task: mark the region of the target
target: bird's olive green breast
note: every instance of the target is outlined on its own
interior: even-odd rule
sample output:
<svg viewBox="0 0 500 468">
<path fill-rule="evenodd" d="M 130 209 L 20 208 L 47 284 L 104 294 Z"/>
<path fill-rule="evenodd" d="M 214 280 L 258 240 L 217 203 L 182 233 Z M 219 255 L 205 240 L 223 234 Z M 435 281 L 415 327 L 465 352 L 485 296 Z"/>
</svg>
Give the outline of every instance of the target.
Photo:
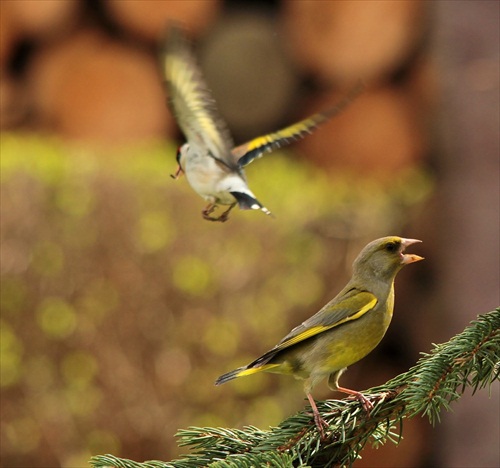
<svg viewBox="0 0 500 468">
<path fill-rule="evenodd" d="M 386 307 L 382 310 L 374 310 L 366 314 L 358 320 L 341 325 L 338 329 L 334 329 L 325 333 L 325 336 L 319 337 L 317 341 L 312 348 L 312 353 L 325 356 L 318 360 L 319 368 L 314 370 L 323 373 L 330 373 L 347 367 L 362 359 L 374 349 L 380 342 L 384 336 L 390 323 L 392 316 L 392 309 Z"/>
</svg>

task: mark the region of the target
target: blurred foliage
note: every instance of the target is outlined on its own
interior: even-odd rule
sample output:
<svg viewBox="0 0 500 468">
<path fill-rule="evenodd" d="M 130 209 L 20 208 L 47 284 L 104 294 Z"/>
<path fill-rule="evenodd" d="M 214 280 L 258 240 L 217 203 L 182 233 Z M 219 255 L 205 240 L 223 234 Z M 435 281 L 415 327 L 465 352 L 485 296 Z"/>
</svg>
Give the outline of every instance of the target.
<svg viewBox="0 0 500 468">
<path fill-rule="evenodd" d="M 303 406 L 301 386 L 285 379 L 256 376 L 219 390 L 212 385 L 219 374 L 246 362 L 275 344 L 283 335 L 332 297 L 349 277 L 350 263 L 364 244 L 380 235 L 403 234 L 404 226 L 433 189 L 424 171 L 415 168 L 388 184 L 344 174 L 328 176 L 288 153 L 275 153 L 249 167 L 247 172 L 252 189 L 277 217 L 235 210 L 226 224 L 204 222 L 200 213 L 205 204 L 182 179 L 174 183 L 167 175 L 175 170 L 174 146 L 153 145 L 112 154 L 19 134 L 1 134 L 1 239 L 2 243 L 1 330 L 2 449 L 4 466 L 84 466 L 92 454 L 108 452 L 136 459 L 171 458 L 179 454 L 173 435 L 180 427 L 234 424 L 268 427 Z"/>
</svg>

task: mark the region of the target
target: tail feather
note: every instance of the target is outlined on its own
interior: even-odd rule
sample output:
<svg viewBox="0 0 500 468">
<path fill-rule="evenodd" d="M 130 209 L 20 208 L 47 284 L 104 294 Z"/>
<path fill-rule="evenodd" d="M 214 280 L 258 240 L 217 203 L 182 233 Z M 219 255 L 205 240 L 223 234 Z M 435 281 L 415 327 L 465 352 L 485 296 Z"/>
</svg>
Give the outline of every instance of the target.
<svg viewBox="0 0 500 468">
<path fill-rule="evenodd" d="M 278 366 L 278 364 L 266 364 L 259 367 L 254 367 L 244 366 L 222 375 L 216 380 L 215 385 L 220 385 L 236 378 L 254 374 L 260 372 L 265 371 Z"/>
<path fill-rule="evenodd" d="M 255 198 L 248 194 L 243 192 L 231 191 L 230 193 L 234 196 L 238 204 L 240 209 L 244 210 L 253 209 L 257 209 L 262 211 L 266 214 L 272 216 L 272 213 Z"/>
<path fill-rule="evenodd" d="M 279 351 L 275 347 L 273 349 L 267 352 L 249 364 L 245 366 L 241 367 L 222 375 L 216 380 L 215 385 L 220 385 L 236 378 L 254 374 L 259 372 L 263 372 L 280 367 L 282 365 L 279 363 L 270 363 L 269 361 L 273 359 Z"/>
<path fill-rule="evenodd" d="M 236 378 L 237 378 L 242 371 L 246 370 L 246 367 L 241 367 L 225 374 L 224 374 L 216 379 L 215 385 L 220 385 Z"/>
</svg>

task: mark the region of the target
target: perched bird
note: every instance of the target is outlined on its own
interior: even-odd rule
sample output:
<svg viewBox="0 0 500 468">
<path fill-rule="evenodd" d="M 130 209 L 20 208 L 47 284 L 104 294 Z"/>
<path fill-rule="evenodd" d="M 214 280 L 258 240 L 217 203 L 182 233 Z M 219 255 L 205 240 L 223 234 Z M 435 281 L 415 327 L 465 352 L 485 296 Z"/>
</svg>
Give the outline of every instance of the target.
<svg viewBox="0 0 500 468">
<path fill-rule="evenodd" d="M 272 349 L 247 365 L 220 376 L 216 382 L 217 386 L 233 379 L 261 372 L 267 372 L 291 375 L 298 379 L 304 380 L 304 389 L 313 411 L 314 420 L 322 437 L 326 424 L 319 413 L 311 393 L 312 388 L 322 379 L 327 378 L 330 389 L 353 395 L 358 399 L 369 414 L 373 404 L 360 392 L 339 386 L 338 380 L 347 367 L 363 358 L 377 346 L 384 336 L 392 318 L 394 303 L 394 279 L 399 270 L 405 265 L 424 259 L 417 255 L 404 253 L 405 248 L 421 241 L 392 236 L 374 240 L 365 247 L 354 261 L 352 277 L 345 287 L 327 304 L 313 316 L 295 328 Z"/>
<path fill-rule="evenodd" d="M 177 151 L 178 168 L 172 177 L 176 179 L 184 173 L 191 187 L 210 204 L 201 212 L 204 218 L 211 221 L 226 221 L 231 210 L 237 203 L 241 209 L 260 210 L 269 215 L 270 211 L 258 201 L 254 194 L 248 187 L 243 168 L 264 153 L 272 151 L 301 138 L 346 107 L 362 89 L 362 85 L 358 85 L 336 105 L 323 113 L 318 113 L 295 124 L 273 133 L 258 137 L 242 145 L 235 147 L 229 131 L 225 123 L 218 114 L 215 103 L 198 67 L 190 46 L 181 28 L 174 24 L 170 29 L 162 56 L 162 65 L 168 96 L 169 105 L 187 141 Z M 230 207 L 218 217 L 210 216 L 218 205 L 227 205 Z"/>
</svg>

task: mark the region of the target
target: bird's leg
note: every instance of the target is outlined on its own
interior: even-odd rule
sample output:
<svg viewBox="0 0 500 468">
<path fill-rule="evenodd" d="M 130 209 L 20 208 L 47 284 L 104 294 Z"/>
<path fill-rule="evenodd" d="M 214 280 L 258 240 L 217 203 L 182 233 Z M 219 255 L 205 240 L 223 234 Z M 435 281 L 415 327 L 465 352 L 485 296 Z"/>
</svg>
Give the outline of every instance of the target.
<svg viewBox="0 0 500 468">
<path fill-rule="evenodd" d="M 228 209 L 221 214 L 217 219 L 218 221 L 223 222 L 227 221 L 230 211 L 235 207 L 237 203 L 234 203 L 230 205 Z"/>
<path fill-rule="evenodd" d="M 216 209 L 214 208 L 218 205 L 215 203 L 211 203 L 202 211 L 202 215 L 204 219 L 211 221 L 217 221 L 217 218 L 214 218 L 209 215 Z"/>
<path fill-rule="evenodd" d="M 213 217 L 209 215 L 216 209 L 217 203 L 210 203 L 202 212 L 202 214 L 203 218 L 207 220 L 212 221 L 224 222 L 228 220 L 228 216 L 230 211 L 236 206 L 236 203 L 230 205 L 228 209 L 222 213 L 219 217 Z"/>
<path fill-rule="evenodd" d="M 177 180 L 183 173 L 184 172 L 179 164 L 176 170 L 175 174 L 170 174 L 171 178 L 174 178 L 172 179 Z"/>
<path fill-rule="evenodd" d="M 330 374 L 328 381 L 328 385 L 332 390 L 341 392 L 346 393 L 353 396 L 362 404 L 363 408 L 366 412 L 368 416 L 373 408 L 373 405 L 370 400 L 366 397 L 360 392 L 339 386 L 338 381 L 341 375 L 345 372 L 346 368 L 345 368 Z"/>
<path fill-rule="evenodd" d="M 374 406 L 370 400 L 364 395 L 360 392 L 353 390 L 347 388 L 341 387 L 337 385 L 337 386 L 336 390 L 353 396 L 360 402 L 367 414 L 368 415 L 370 415 L 370 413 Z"/>
<path fill-rule="evenodd" d="M 314 421 L 318 430 L 320 434 L 321 439 L 323 440 L 327 439 L 326 438 L 324 430 L 328 428 L 328 426 L 327 422 L 323 419 L 318 410 L 315 402 L 311 394 L 312 393 L 307 393 L 307 397 L 309 401 L 313 414 Z"/>
</svg>

